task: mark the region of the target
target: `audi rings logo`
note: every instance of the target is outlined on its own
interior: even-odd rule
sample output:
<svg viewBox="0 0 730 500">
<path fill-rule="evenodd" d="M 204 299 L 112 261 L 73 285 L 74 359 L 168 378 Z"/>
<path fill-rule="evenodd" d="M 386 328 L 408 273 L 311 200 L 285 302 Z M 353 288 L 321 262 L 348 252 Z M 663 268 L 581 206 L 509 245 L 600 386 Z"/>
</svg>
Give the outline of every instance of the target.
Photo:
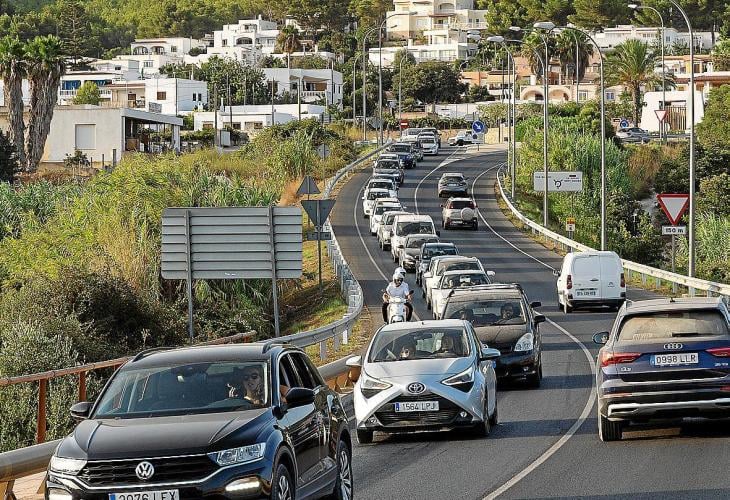
<svg viewBox="0 0 730 500">
<path fill-rule="evenodd" d="M 409 384 L 407 387 L 408 392 L 409 392 L 413 394 L 419 394 L 425 391 L 425 385 L 421 383 L 417 382 L 416 382 Z"/>
<path fill-rule="evenodd" d="M 155 471 L 154 467 L 151 463 L 147 461 L 143 461 L 138 464 L 135 469 L 135 473 L 139 480 L 148 480 L 154 475 Z"/>
<path fill-rule="evenodd" d="M 663 346 L 665 350 L 679 350 L 683 348 L 683 344 L 681 343 L 668 343 Z"/>
</svg>

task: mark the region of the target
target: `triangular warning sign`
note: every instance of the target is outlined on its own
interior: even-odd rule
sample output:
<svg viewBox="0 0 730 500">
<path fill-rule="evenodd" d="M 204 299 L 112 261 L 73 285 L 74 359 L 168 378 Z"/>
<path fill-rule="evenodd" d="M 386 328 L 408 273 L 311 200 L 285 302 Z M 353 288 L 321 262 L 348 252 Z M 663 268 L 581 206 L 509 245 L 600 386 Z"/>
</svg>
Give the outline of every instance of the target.
<svg viewBox="0 0 730 500">
<path fill-rule="evenodd" d="M 657 199 L 662 209 L 671 223 L 673 225 L 677 225 L 688 206 L 689 202 L 689 194 L 661 194 L 657 195 Z"/>
<path fill-rule="evenodd" d="M 305 176 L 299 188 L 298 187 L 297 195 L 301 196 L 311 194 L 319 194 L 320 192 L 316 183 L 313 177 L 309 176 Z"/>
<path fill-rule="evenodd" d="M 663 109 L 665 110 L 655 110 L 655 113 L 659 122 L 662 123 L 664 122 L 668 114 L 668 110 Z"/>
<path fill-rule="evenodd" d="M 335 203 L 335 199 L 325 199 L 321 200 L 304 200 L 301 202 L 304 209 L 310 218 L 315 227 L 321 227 L 327 219 Z"/>
</svg>

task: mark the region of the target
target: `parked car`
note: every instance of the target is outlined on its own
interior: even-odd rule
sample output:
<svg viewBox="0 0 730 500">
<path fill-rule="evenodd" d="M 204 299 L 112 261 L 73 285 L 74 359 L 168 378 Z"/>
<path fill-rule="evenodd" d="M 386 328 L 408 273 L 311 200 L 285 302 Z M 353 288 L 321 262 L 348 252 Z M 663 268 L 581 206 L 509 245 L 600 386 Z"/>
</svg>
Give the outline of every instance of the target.
<svg viewBox="0 0 730 500">
<path fill-rule="evenodd" d="M 420 254 L 422 245 L 428 243 L 435 243 L 439 242 L 439 238 L 434 234 L 430 235 L 418 234 L 410 234 L 404 239 L 403 248 L 399 249 L 398 256 L 399 265 L 407 271 L 411 271 L 415 272 Z"/>
<path fill-rule="evenodd" d="M 730 373 L 730 312 L 721 298 L 663 298 L 635 302 L 627 301 L 618 314 L 610 332 L 599 332 L 593 337 L 596 343 L 603 345 L 598 355 L 596 384 L 599 436 L 602 441 L 620 440 L 624 429 L 633 422 L 649 422 L 688 417 L 727 418 L 730 414 L 730 399 L 727 390 Z"/>
<path fill-rule="evenodd" d="M 270 342 L 148 351 L 139 354 L 116 371 L 104 388 L 96 402 L 80 402 L 71 407 L 71 414 L 79 423 L 70 435 L 61 440 L 49 462 L 45 499 L 125 500 L 130 499 L 168 500 L 200 498 L 294 498 L 314 498 L 330 494 L 337 498 L 352 498 L 351 446 L 347 416 L 337 393 L 329 389 L 316 368 L 302 350 L 285 344 Z"/>
<path fill-rule="evenodd" d="M 499 420 L 496 393 L 496 380 L 492 360 L 499 356 L 499 351 L 481 345 L 477 339 L 472 326 L 466 321 L 450 320 L 444 321 L 403 322 L 383 326 L 375 334 L 364 356 L 356 356 L 347 361 L 348 366 L 362 368 L 353 392 L 358 442 L 362 444 L 372 443 L 375 431 L 391 433 L 462 428 L 472 428 L 479 436 L 487 436 Z"/>
<path fill-rule="evenodd" d="M 467 180 L 463 174 L 451 172 L 442 174 L 438 182 L 437 192 L 439 199 L 446 195 L 468 197 L 468 189 Z"/>
<path fill-rule="evenodd" d="M 449 138 L 448 143 L 452 146 L 461 146 L 480 143 L 482 142 L 480 139 L 478 134 L 474 133 L 470 130 L 463 130 L 458 132 L 455 136 Z"/>
<path fill-rule="evenodd" d="M 394 211 L 389 211 L 384 213 L 380 224 L 378 227 L 377 232 L 378 243 L 382 251 L 383 250 L 390 249 L 390 244 L 392 233 L 392 226 L 396 215 L 403 215 L 411 213 L 403 210 L 398 210 Z"/>
<path fill-rule="evenodd" d="M 443 256 L 458 255 L 458 249 L 454 243 L 441 241 L 438 243 L 427 243 L 422 246 L 418 265 L 416 271 L 416 284 L 422 287 L 422 274 L 428 270 L 432 258 Z"/>
<path fill-rule="evenodd" d="M 415 168 L 417 160 L 417 154 L 414 146 L 412 143 L 398 142 L 400 143 L 395 143 L 388 147 L 388 151 L 397 155 L 401 167 L 405 169 L 410 169 Z"/>
<path fill-rule="evenodd" d="M 558 277 L 557 284 L 558 303 L 566 313 L 570 313 L 574 309 L 580 307 L 601 307 L 606 306 L 617 310 L 626 299 L 626 287 L 621 258 L 614 252 L 610 251 L 591 251 L 587 252 L 573 252 L 566 254 L 560 271 L 553 272 Z"/>
<path fill-rule="evenodd" d="M 432 218 L 427 215 L 405 214 L 407 215 L 397 215 L 394 219 L 391 234 L 391 255 L 395 263 L 398 259 L 398 253 L 403 246 L 407 236 L 412 234 L 435 235 L 440 234 L 435 228 Z"/>
<path fill-rule="evenodd" d="M 391 194 L 389 190 L 385 189 L 373 188 L 368 190 L 364 193 L 362 198 L 363 202 L 363 215 L 366 219 L 371 216 L 373 208 L 375 204 L 376 200 L 383 199 L 393 199 L 395 198 L 390 198 Z"/>
<path fill-rule="evenodd" d="M 519 284 L 493 284 L 491 285 L 457 289 L 446 298 L 441 314 L 441 318 L 466 318 L 471 322 L 480 340 L 500 350 L 501 354 L 496 363 L 495 369 L 498 377 L 506 379 L 524 379 L 532 387 L 539 387 L 542 377 L 542 372 L 540 324 L 545 321 L 545 316 L 533 310 L 541 306 L 541 302 L 530 302 Z"/>
<path fill-rule="evenodd" d="M 399 211 L 403 208 L 400 202 L 397 198 L 382 198 L 377 200 L 372 210 L 369 224 L 370 228 L 370 232 L 372 235 L 376 235 L 384 213 L 391 211 Z"/>
<path fill-rule="evenodd" d="M 454 226 L 469 227 L 474 230 L 478 230 L 477 207 L 476 203 L 470 198 L 458 198 L 454 197 L 449 199 L 446 203 L 441 205 L 442 209 L 442 229 L 449 229 Z"/>
<path fill-rule="evenodd" d="M 476 270 L 461 271 L 461 270 L 445 271 L 439 280 L 432 289 L 431 294 L 432 310 L 434 319 L 442 319 L 446 300 L 452 295 L 454 290 L 481 286 L 491 284 L 491 279 L 485 272 Z"/>
<path fill-rule="evenodd" d="M 651 138 L 649 132 L 645 130 L 638 127 L 632 127 L 628 128 L 619 128 L 616 133 L 616 137 L 622 142 L 629 143 L 646 143 L 650 142 Z"/>
</svg>

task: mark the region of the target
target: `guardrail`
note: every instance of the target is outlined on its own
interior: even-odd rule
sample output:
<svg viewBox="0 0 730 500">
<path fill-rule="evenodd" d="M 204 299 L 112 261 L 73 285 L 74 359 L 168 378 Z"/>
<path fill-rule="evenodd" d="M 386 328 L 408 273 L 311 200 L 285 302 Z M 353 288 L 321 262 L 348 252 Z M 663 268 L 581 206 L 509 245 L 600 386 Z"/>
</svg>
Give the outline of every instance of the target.
<svg viewBox="0 0 730 500">
<path fill-rule="evenodd" d="M 727 300 L 730 296 L 730 285 L 694 278 L 622 259 L 622 264 L 628 280 L 635 275 L 639 276 L 644 286 L 646 286 L 648 277 L 654 278 L 655 289 L 660 289 L 664 281 L 672 285 L 673 293 L 677 293 L 679 287 L 685 287 L 689 296 L 695 296 L 698 291 L 703 291 L 708 296 L 722 296 Z M 506 170 L 503 166 L 498 172 L 497 176 L 499 193 L 514 216 L 524 224 L 531 228 L 533 234 L 539 234 L 568 251 L 576 250 L 581 251 L 593 251 L 596 250 L 550 230 L 527 218 L 516 209 L 509 198 L 509 194 L 503 189 L 503 180 Z"/>
</svg>

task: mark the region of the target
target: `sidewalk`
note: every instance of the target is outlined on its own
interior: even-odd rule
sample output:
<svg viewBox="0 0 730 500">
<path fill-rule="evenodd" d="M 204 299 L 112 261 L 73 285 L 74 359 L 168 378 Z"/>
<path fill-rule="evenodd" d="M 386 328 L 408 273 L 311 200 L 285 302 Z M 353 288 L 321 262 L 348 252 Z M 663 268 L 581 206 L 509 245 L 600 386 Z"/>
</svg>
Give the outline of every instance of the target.
<svg viewBox="0 0 730 500">
<path fill-rule="evenodd" d="M 43 499 L 43 495 L 38 493 L 39 488 L 40 488 L 45 476 L 45 472 L 41 472 L 33 475 L 22 478 L 16 481 L 14 486 L 13 491 L 18 500 L 39 500 Z"/>
</svg>

